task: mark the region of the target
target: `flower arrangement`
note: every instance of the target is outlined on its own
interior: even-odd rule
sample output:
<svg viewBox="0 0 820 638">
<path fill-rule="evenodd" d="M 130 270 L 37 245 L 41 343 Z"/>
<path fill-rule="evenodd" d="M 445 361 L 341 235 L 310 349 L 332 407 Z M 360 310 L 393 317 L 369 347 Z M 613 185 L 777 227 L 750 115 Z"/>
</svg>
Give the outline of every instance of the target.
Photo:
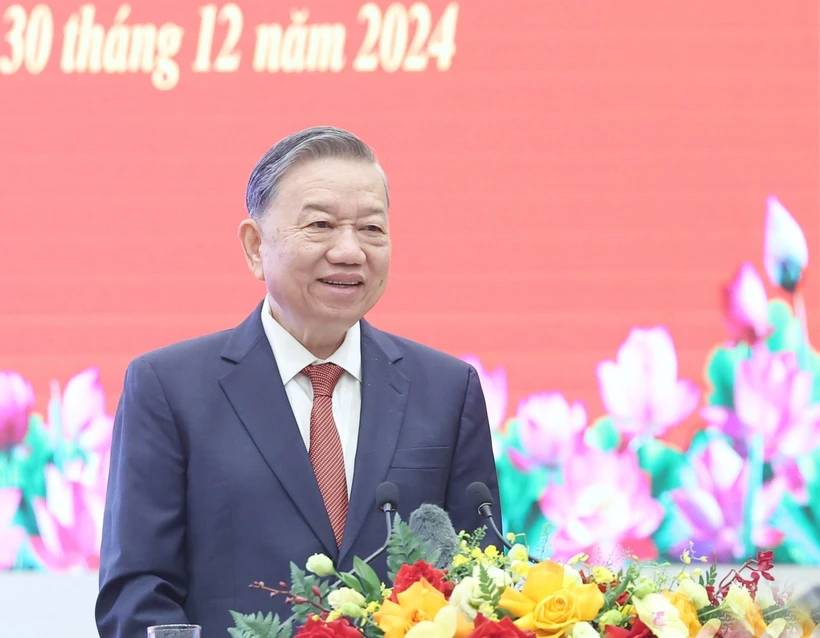
<svg viewBox="0 0 820 638">
<path fill-rule="evenodd" d="M 243 614 L 231 611 L 235 625 L 227 630 L 233 638 L 651 638 L 762 638 L 808 638 L 816 628 L 809 613 L 793 603 L 789 593 L 771 585 L 772 552 L 762 552 L 719 580 L 716 565 L 706 570 L 691 565 L 705 562 L 688 547 L 681 555 L 681 567 L 672 571 L 671 565 L 634 561 L 626 568 L 591 562 L 588 555 L 580 554 L 563 563 L 547 559 L 532 565 L 523 538 L 508 534 L 511 550 L 502 553 L 494 544 L 482 548 L 483 528 L 470 535 L 461 532 L 458 551 L 444 569 L 437 569 L 438 551 L 417 537 L 398 519 L 388 546 L 389 583 L 382 583 L 373 569 L 359 559 L 354 559 L 354 571 L 339 573 L 327 556 L 313 555 L 303 569 L 291 564 L 292 582 L 273 589 L 258 581 L 250 586 L 284 598 L 292 605 L 293 615 L 283 622 L 271 613 Z"/>
</svg>

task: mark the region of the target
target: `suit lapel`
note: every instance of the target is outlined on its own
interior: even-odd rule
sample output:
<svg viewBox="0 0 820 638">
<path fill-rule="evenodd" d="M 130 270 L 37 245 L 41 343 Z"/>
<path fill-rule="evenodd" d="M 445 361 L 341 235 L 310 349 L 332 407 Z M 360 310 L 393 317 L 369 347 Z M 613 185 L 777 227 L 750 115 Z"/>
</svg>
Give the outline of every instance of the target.
<svg viewBox="0 0 820 638">
<path fill-rule="evenodd" d="M 332 529 L 313 471 L 312 465 L 289 403 L 273 354 L 264 332 L 259 314 L 261 306 L 234 331 L 223 352 L 223 358 L 236 363 L 219 381 L 230 402 L 259 451 L 294 504 L 301 512 L 310 527 L 326 548 L 330 557 L 336 558 L 338 551 Z"/>
<path fill-rule="evenodd" d="M 364 522 L 375 506 L 375 489 L 386 477 L 396 444 L 404 415 L 411 381 L 393 364 L 401 358 L 401 353 L 391 340 L 362 320 L 361 324 L 362 344 L 362 387 L 360 424 L 353 482 L 346 525 L 339 557 L 340 561 L 344 560 Z"/>
</svg>

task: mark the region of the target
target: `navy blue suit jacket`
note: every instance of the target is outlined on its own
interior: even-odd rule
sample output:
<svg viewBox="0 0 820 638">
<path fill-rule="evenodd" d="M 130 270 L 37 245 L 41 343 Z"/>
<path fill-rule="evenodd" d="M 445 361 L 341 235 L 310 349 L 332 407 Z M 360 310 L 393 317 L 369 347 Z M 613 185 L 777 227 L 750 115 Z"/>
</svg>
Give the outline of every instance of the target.
<svg viewBox="0 0 820 638">
<path fill-rule="evenodd" d="M 96 620 L 102 638 L 144 638 L 149 625 L 188 622 L 202 625 L 204 638 L 225 636 L 232 621 L 228 611 L 288 613 L 284 603 L 248 586 L 252 581 L 288 581 L 291 560 L 302 566 L 311 554 L 324 553 L 345 571 L 351 569 L 353 556 L 366 557 L 383 544 L 385 536 L 384 514 L 375 506 L 375 490 L 381 481 L 393 481 L 400 491 L 399 511 L 405 520 L 421 503 L 435 503 L 447 509 L 456 528 L 470 531 L 486 523 L 465 500 L 465 488 L 473 481 L 485 481 L 496 499 L 496 516 L 500 516 L 497 482 L 484 397 L 475 370 L 465 362 L 416 343 L 382 332 L 362 321 L 362 405 L 354 478 L 342 546 L 338 549 L 309 460 L 260 319 L 261 304 L 238 328 L 176 344 L 139 357 L 129 365 L 115 419 L 108 492 L 105 509 Z M 383 558 L 373 564 L 383 578 L 386 570 Z"/>
</svg>

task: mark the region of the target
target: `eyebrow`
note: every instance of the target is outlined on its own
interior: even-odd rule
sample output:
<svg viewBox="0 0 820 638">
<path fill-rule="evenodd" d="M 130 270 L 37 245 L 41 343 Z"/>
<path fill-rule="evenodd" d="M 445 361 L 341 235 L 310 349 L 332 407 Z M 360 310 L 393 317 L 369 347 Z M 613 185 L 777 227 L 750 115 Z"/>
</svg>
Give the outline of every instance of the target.
<svg viewBox="0 0 820 638">
<path fill-rule="evenodd" d="M 319 212 L 328 214 L 332 214 L 333 205 L 324 202 L 316 201 L 308 201 L 302 205 L 302 212 Z M 387 215 L 387 210 L 380 205 L 364 206 L 363 211 L 368 215 Z"/>
</svg>

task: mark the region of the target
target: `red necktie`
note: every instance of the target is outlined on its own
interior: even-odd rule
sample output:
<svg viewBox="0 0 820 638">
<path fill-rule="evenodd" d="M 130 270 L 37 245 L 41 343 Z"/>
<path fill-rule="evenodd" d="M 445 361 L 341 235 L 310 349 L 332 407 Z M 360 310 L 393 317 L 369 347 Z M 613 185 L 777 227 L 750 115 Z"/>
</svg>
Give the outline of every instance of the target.
<svg viewBox="0 0 820 638">
<path fill-rule="evenodd" d="M 308 366 L 301 372 L 310 378 L 313 388 L 314 397 L 310 420 L 310 436 L 309 455 L 314 471 L 334 533 L 337 545 L 341 545 L 348 506 L 347 484 L 341 442 L 332 411 L 332 392 L 343 372 L 343 368 L 331 363 Z"/>
</svg>

